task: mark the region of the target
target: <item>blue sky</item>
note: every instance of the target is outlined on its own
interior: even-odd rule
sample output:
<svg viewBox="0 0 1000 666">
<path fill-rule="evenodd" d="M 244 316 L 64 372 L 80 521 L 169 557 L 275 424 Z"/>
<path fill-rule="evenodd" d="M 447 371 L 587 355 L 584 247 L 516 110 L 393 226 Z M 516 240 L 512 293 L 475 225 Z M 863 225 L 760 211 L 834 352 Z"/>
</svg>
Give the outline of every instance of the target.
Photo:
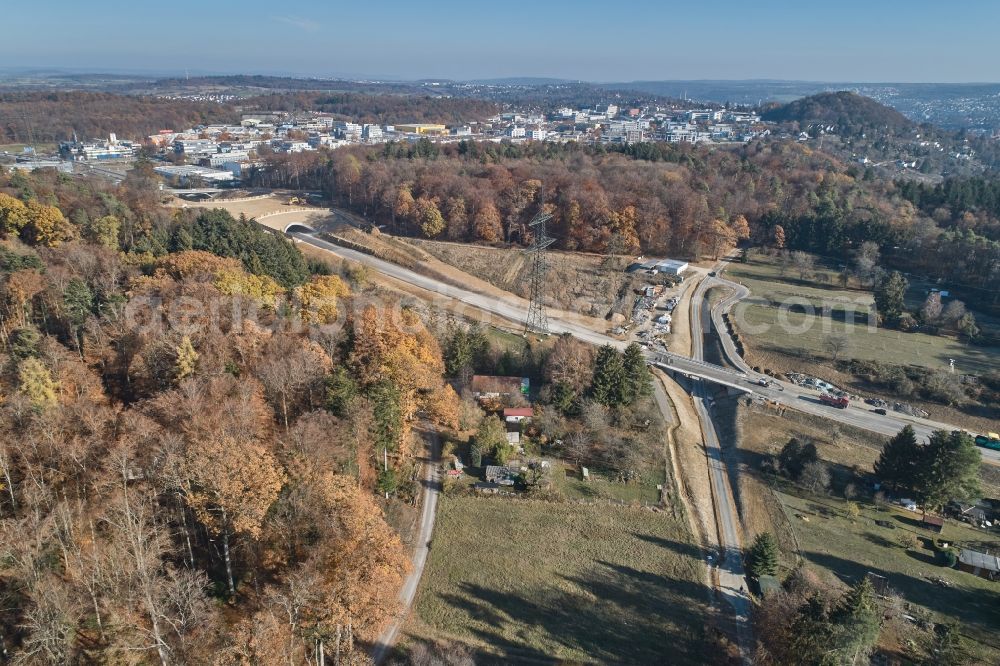
<svg viewBox="0 0 1000 666">
<path fill-rule="evenodd" d="M 514 76 L 540 76 L 602 81 L 771 78 L 830 81 L 1000 81 L 999 3 L 995 0 L 832 0 L 825 2 L 774 0 L 718 0 L 711 2 L 660 0 L 606 0 L 400 1 L 392 0 L 265 2 L 228 0 L 152 2 L 145 0 L 40 0 L 25 2 L 6 1 L 1 20 L 0 67 L 68 67 L 107 71 L 291 73 L 301 75 L 402 78 L 484 78 Z"/>
</svg>

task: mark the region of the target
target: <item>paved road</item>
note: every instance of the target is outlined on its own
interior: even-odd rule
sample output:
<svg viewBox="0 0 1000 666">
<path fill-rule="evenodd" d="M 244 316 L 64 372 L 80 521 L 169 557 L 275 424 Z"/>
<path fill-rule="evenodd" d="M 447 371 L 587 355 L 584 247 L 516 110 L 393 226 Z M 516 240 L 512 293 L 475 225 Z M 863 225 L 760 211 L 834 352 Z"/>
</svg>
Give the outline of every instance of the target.
<svg viewBox="0 0 1000 666">
<path fill-rule="evenodd" d="M 376 666 L 386 658 L 398 639 L 414 600 L 430 550 L 436 516 L 436 506 L 441 486 L 439 465 L 440 447 L 439 439 L 432 429 L 428 429 L 430 436 L 430 456 L 424 467 L 424 490 L 422 500 L 422 511 L 415 541 L 416 546 L 412 558 L 412 568 L 404 583 L 399 595 L 400 611 L 379 638 L 372 651 L 372 657 Z"/>
<path fill-rule="evenodd" d="M 749 290 L 740 284 L 717 277 L 709 277 L 702 283 L 706 288 L 721 287 L 730 290 L 729 294 L 715 305 L 710 315 L 728 361 L 746 375 L 742 385 L 749 386 L 754 393 L 804 412 L 887 436 L 895 435 L 906 425 L 911 425 L 918 437 L 927 440 L 935 430 L 956 430 L 957 426 L 893 412 L 882 415 L 873 412 L 871 407 L 862 402 L 854 401 L 845 409 L 840 409 L 823 404 L 819 398 L 819 390 L 784 382 L 772 381 L 768 388 L 756 385 L 755 380 L 765 376 L 754 372 L 739 355 L 731 338 L 724 333 L 726 327 L 722 315 L 729 310 L 739 301 L 750 295 Z M 1000 451 L 981 448 L 982 459 L 988 464 L 1000 465 Z"/>
<path fill-rule="evenodd" d="M 789 383 L 775 382 L 768 388 L 756 386 L 755 380 L 763 375 L 750 372 L 733 370 L 676 354 L 649 352 L 646 356 L 653 362 L 660 362 L 674 369 L 721 383 L 739 387 L 805 412 L 888 436 L 894 435 L 906 424 L 912 425 L 919 436 L 927 438 L 933 430 L 956 430 L 955 425 L 891 413 L 884 416 L 873 413 L 865 406 L 853 405 L 843 410 L 824 405 L 819 400 L 819 392 Z M 527 302 L 513 295 L 499 299 L 451 285 L 373 256 L 330 243 L 308 233 L 293 232 L 289 235 L 298 240 L 329 251 L 339 256 L 367 265 L 388 276 L 439 295 L 446 302 L 457 301 L 516 322 L 526 319 Z M 626 343 L 586 327 L 554 317 L 549 313 L 550 330 L 555 334 L 567 333 L 596 345 L 608 344 L 622 349 Z M 739 289 L 740 285 L 718 278 L 707 278 L 703 283 L 705 289 L 713 285 Z M 983 449 L 983 460 L 1000 466 L 1000 452 Z M 722 308 L 712 315 L 721 319 Z M 736 302 L 727 297 L 721 304 Z"/>
<path fill-rule="evenodd" d="M 749 620 L 750 616 L 750 604 L 745 592 L 746 579 L 742 561 L 742 541 L 738 512 L 730 486 L 728 473 L 722 455 L 721 444 L 710 413 L 711 403 L 706 385 L 700 381 L 693 384 L 692 397 L 705 440 L 711 485 L 722 555 L 717 565 L 720 591 L 725 599 L 733 608 L 739 643 L 745 657 L 751 653 Z M 692 356 L 697 360 L 702 360 L 704 355 L 703 343 L 705 331 L 709 329 L 711 322 L 711 313 L 704 295 L 708 286 L 704 280 L 695 292 L 691 302 L 691 322 Z"/>
<path fill-rule="evenodd" d="M 512 295 L 508 297 L 500 299 L 459 288 L 382 259 L 328 242 L 308 233 L 293 232 L 288 235 L 298 240 L 329 251 L 339 256 L 370 266 L 380 273 L 439 295 L 443 301 L 458 301 L 472 306 L 477 309 L 501 316 L 514 322 L 523 321 L 527 314 L 527 301 Z M 581 325 L 552 318 L 550 314 L 549 321 L 550 329 L 554 334 L 569 333 L 580 339 L 597 345 L 612 344 L 618 347 L 625 347 L 624 343 Z"/>
</svg>

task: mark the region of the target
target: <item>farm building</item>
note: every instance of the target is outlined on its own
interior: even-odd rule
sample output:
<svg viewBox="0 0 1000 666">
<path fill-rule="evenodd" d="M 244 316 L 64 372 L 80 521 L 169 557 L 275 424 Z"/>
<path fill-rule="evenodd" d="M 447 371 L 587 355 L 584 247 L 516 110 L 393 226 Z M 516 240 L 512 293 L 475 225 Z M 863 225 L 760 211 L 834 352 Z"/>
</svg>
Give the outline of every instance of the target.
<svg viewBox="0 0 1000 666">
<path fill-rule="evenodd" d="M 533 408 L 529 407 L 525 407 L 523 408 L 505 408 L 503 411 L 504 420 L 508 423 L 518 423 L 533 417 Z"/>
<path fill-rule="evenodd" d="M 778 577 L 771 575 L 763 575 L 750 580 L 751 588 L 759 597 L 767 597 L 781 591 L 782 587 Z"/>
<path fill-rule="evenodd" d="M 510 467 L 490 465 L 486 467 L 485 474 L 485 478 L 486 482 L 503 486 L 513 486 L 518 472 Z"/>
<path fill-rule="evenodd" d="M 922 527 L 929 530 L 937 533 L 941 533 L 944 523 L 943 518 L 936 516 L 924 514 L 922 518 Z"/>
<path fill-rule="evenodd" d="M 520 394 L 527 395 L 529 391 L 530 383 L 528 378 L 505 376 L 473 375 L 471 383 L 471 390 L 475 398 L 488 399 L 502 398 Z"/>
<path fill-rule="evenodd" d="M 958 563 L 958 568 L 963 571 L 994 581 L 1000 578 L 1000 557 L 967 549 L 962 549 L 959 554 Z"/>
</svg>

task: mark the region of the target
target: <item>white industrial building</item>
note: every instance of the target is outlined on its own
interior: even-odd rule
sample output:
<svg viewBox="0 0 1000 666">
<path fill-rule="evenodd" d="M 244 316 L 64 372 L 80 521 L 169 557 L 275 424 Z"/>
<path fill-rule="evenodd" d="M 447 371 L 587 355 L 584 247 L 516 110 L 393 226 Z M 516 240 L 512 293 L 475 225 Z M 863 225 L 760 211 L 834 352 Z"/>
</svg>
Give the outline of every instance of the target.
<svg viewBox="0 0 1000 666">
<path fill-rule="evenodd" d="M 87 142 L 79 142 L 75 140 L 68 142 L 61 142 L 59 151 L 73 161 L 95 161 L 130 160 L 138 154 L 139 146 L 131 141 L 119 141 L 113 132 L 107 141 L 98 140 Z"/>
<path fill-rule="evenodd" d="M 689 268 L 689 263 L 683 261 L 671 259 L 652 259 L 640 264 L 640 269 L 656 273 L 662 273 L 670 275 L 680 275 Z"/>
<path fill-rule="evenodd" d="M 189 182 L 191 178 L 197 178 L 207 182 L 216 183 L 231 181 L 234 179 L 234 174 L 230 171 L 213 169 L 205 167 L 190 165 L 172 165 L 170 166 L 161 166 L 154 169 L 157 174 L 169 178 L 176 178 L 183 183 Z"/>
</svg>

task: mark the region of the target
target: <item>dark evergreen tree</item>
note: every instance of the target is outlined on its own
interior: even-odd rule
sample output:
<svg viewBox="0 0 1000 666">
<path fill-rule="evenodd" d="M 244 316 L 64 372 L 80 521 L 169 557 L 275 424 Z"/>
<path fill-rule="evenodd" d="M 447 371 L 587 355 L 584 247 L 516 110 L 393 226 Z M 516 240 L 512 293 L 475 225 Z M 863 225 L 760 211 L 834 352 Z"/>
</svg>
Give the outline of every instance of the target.
<svg viewBox="0 0 1000 666">
<path fill-rule="evenodd" d="M 626 377 L 622 356 L 612 345 L 605 345 L 598 350 L 590 392 L 592 397 L 598 402 L 607 406 L 617 406 L 625 403 L 627 398 Z"/>
<path fill-rule="evenodd" d="M 39 355 L 38 347 L 41 341 L 41 337 L 37 330 L 33 327 L 25 327 L 27 328 L 16 329 L 10 334 L 8 348 L 11 354 L 18 359 L 23 359 Z"/>
<path fill-rule="evenodd" d="M 380 470 L 377 481 L 377 488 L 380 493 L 386 495 L 394 495 L 398 487 L 398 479 L 395 470 L 391 468 Z"/>
<path fill-rule="evenodd" d="M 923 464 L 923 447 L 917 443 L 916 436 L 912 426 L 906 425 L 899 433 L 887 442 L 874 466 L 874 471 L 877 477 L 881 482 L 899 490 L 909 493 L 914 491 L 918 482 L 917 476 Z"/>
<path fill-rule="evenodd" d="M 877 641 L 881 629 L 882 613 L 876 598 L 874 589 L 869 579 L 865 576 L 844 594 L 831 616 L 834 625 L 833 634 L 833 647 L 840 663 L 849 664 L 863 663 L 860 659 L 868 654 Z"/>
<path fill-rule="evenodd" d="M 0 273 L 10 273 L 21 270 L 30 269 L 43 270 L 44 266 L 38 255 L 32 252 L 22 254 L 14 252 L 5 246 L 0 246 Z"/>
<path fill-rule="evenodd" d="M 93 314 L 95 307 L 95 298 L 89 286 L 82 280 L 75 278 L 70 280 L 63 294 L 64 314 L 69 334 L 78 350 L 82 353 L 83 339 L 83 327 L 89 317 Z"/>
<path fill-rule="evenodd" d="M 451 377 L 456 377 L 462 374 L 468 374 L 482 367 L 488 355 L 490 346 L 488 338 L 479 326 L 474 324 L 467 329 L 461 325 L 451 324 L 449 328 L 443 351 L 446 373 Z"/>
<path fill-rule="evenodd" d="M 518 374 L 521 369 L 521 364 L 509 349 L 505 349 L 500 355 L 496 362 L 495 373 L 502 376 Z"/>
<path fill-rule="evenodd" d="M 235 220 L 226 210 L 214 209 L 203 213 L 190 225 L 183 225 L 176 228 L 170 241 L 170 246 L 175 249 L 191 249 L 207 251 L 225 257 L 238 258 L 249 272 L 259 275 L 269 275 L 285 288 L 300 285 L 309 278 L 309 270 L 305 258 L 293 244 L 282 236 L 267 232 L 253 221 Z"/>
<path fill-rule="evenodd" d="M 470 457 L 472 466 L 477 467 L 482 467 L 483 448 L 474 440 L 470 447 Z"/>
<path fill-rule="evenodd" d="M 385 449 L 392 453 L 399 448 L 403 430 L 401 402 L 401 396 L 397 387 L 389 381 L 383 380 L 373 386 L 368 393 L 373 405 L 373 429 L 372 436 L 376 449 Z"/>
<path fill-rule="evenodd" d="M 981 498 L 980 479 L 981 455 L 972 438 L 969 434 L 959 431 L 950 433 L 943 431 L 935 431 L 931 436 L 916 476 L 917 480 L 917 494 L 926 507 L 938 509 L 952 500 L 966 501 Z"/>
<path fill-rule="evenodd" d="M 908 287 L 908 282 L 904 276 L 896 270 L 880 278 L 876 284 L 873 295 L 877 312 L 886 322 L 895 323 L 905 311 L 905 294 Z"/>
<path fill-rule="evenodd" d="M 802 443 L 797 439 L 793 437 L 783 447 L 779 455 L 779 464 L 782 471 L 791 479 L 797 480 L 801 477 L 806 466 L 819 460 L 817 449 L 812 442 Z"/>
<path fill-rule="evenodd" d="M 822 597 L 814 593 L 799 609 L 792 621 L 790 634 L 791 641 L 787 648 L 787 664 L 824 665 L 831 663 L 828 657 L 830 644 L 833 634 L 833 627 L 830 621 L 827 606 Z"/>
<path fill-rule="evenodd" d="M 773 575 L 777 572 L 779 551 L 777 542 L 773 535 L 767 532 L 759 533 L 745 555 L 745 564 L 748 575 L 755 578 L 764 575 Z"/>
<path fill-rule="evenodd" d="M 326 388 L 326 408 L 334 414 L 340 417 L 346 417 L 350 407 L 357 396 L 358 388 L 356 383 L 344 366 L 337 366 L 325 380 Z"/>
<path fill-rule="evenodd" d="M 623 366 L 625 377 L 625 404 L 631 404 L 637 400 L 651 394 L 653 388 L 651 375 L 648 368 L 645 356 L 640 346 L 632 342 L 625 350 L 623 356 Z"/>
</svg>

